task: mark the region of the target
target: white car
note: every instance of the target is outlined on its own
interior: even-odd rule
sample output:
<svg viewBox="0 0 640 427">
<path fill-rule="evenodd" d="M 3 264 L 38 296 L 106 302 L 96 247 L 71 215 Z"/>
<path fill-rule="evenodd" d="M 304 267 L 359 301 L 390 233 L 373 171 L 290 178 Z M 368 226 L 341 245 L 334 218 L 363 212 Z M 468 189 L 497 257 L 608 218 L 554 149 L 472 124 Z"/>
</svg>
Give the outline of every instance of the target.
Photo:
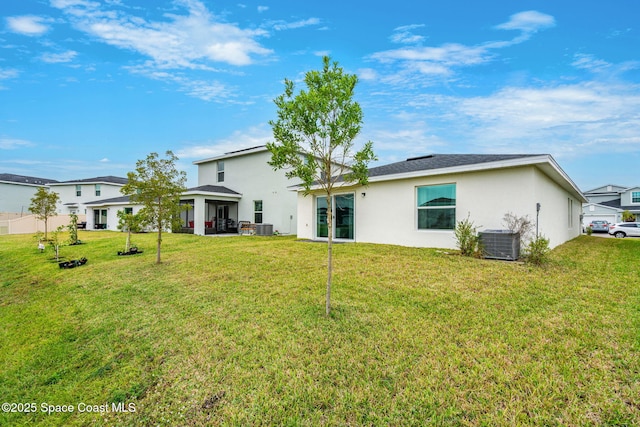
<svg viewBox="0 0 640 427">
<path fill-rule="evenodd" d="M 614 236 L 617 238 L 623 238 L 629 236 L 633 236 L 640 237 L 640 222 L 625 222 L 623 223 L 618 223 L 611 226 L 609 230 L 609 234 Z"/>
</svg>

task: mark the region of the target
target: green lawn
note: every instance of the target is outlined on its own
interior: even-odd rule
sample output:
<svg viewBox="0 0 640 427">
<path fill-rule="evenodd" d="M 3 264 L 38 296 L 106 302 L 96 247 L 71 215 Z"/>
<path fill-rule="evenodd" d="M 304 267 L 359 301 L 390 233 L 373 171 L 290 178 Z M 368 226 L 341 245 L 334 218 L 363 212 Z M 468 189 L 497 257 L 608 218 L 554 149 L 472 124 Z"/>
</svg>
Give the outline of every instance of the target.
<svg viewBox="0 0 640 427">
<path fill-rule="evenodd" d="M 459 425 L 478 426 L 545 425 L 640 425 L 640 239 L 607 239 L 583 236 L 551 251 L 551 262 L 541 269 L 523 264 L 465 258 L 437 250 L 363 244 L 336 244 L 332 317 L 324 317 L 326 246 L 285 237 L 248 237 L 213 238 L 184 235 L 164 235 L 162 265 L 155 265 L 154 235 L 136 235 L 133 242 L 146 252 L 137 256 L 117 257 L 126 240 L 123 233 L 81 232 L 84 245 L 63 247 L 60 253 L 70 259 L 87 256 L 87 265 L 63 271 L 51 259 L 51 248 L 41 255 L 32 236 L 0 236 L 0 394 L 2 402 L 35 404 L 36 413 L 0 413 L 0 425 Z M 44 405 L 73 405 L 75 412 L 46 414 Z M 129 408 L 136 412 L 116 412 L 114 408 Z"/>
</svg>

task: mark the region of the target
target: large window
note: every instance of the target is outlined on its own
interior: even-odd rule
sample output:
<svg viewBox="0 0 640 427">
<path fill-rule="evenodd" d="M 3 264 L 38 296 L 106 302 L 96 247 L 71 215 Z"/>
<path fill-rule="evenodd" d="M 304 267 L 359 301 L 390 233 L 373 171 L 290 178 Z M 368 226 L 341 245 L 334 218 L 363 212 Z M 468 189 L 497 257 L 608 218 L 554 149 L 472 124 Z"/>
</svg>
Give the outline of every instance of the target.
<svg viewBox="0 0 640 427">
<path fill-rule="evenodd" d="M 354 219 L 355 198 L 354 194 L 342 194 L 334 196 L 332 205 L 333 211 L 333 237 L 337 239 L 341 239 L 354 240 L 354 229 L 355 217 Z M 316 236 L 322 238 L 328 237 L 328 205 L 326 197 L 316 197 Z"/>
<path fill-rule="evenodd" d="M 223 161 L 218 161 L 217 164 L 217 182 L 224 182 L 224 174 L 225 166 Z"/>
<path fill-rule="evenodd" d="M 632 195 L 632 203 L 640 203 L 640 192 L 632 192 L 631 197 Z"/>
<path fill-rule="evenodd" d="M 425 186 L 417 188 L 417 207 L 418 229 L 423 230 L 451 230 L 455 229 L 456 221 L 456 184 L 439 185 Z"/>
</svg>

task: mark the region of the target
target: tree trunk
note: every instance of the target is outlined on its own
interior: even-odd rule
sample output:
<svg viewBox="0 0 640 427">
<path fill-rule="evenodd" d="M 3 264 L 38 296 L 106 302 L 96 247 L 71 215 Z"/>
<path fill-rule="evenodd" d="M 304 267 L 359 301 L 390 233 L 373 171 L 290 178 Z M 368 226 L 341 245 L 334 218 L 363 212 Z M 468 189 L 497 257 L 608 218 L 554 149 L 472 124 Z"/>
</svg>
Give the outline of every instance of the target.
<svg viewBox="0 0 640 427">
<path fill-rule="evenodd" d="M 125 252 L 130 252 L 131 234 L 130 225 L 127 229 L 127 237 L 125 247 Z"/>
<path fill-rule="evenodd" d="M 330 314 L 331 305 L 330 304 L 330 299 L 332 279 L 332 254 L 333 232 L 333 223 L 332 200 L 330 193 L 327 198 L 327 214 L 328 236 L 327 249 L 328 253 L 327 276 L 326 299 L 326 316 L 328 317 Z"/>
<path fill-rule="evenodd" d="M 161 263 L 161 244 L 162 238 L 161 239 L 162 234 L 162 230 L 161 225 L 160 223 L 158 230 L 157 249 L 156 265 Z"/>
<path fill-rule="evenodd" d="M 161 249 L 162 233 L 162 229 L 164 221 L 163 220 L 162 197 L 158 197 L 158 222 L 157 226 L 158 228 L 157 251 L 156 264 L 161 264 Z"/>
</svg>

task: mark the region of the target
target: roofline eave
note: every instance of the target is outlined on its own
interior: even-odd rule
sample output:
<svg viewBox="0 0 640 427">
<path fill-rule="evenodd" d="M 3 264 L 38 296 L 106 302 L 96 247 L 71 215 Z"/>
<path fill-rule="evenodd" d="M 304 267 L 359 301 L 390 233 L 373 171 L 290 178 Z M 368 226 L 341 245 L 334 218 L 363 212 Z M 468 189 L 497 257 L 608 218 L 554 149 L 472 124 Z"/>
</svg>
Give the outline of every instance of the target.
<svg viewBox="0 0 640 427">
<path fill-rule="evenodd" d="M 560 167 L 550 155 L 546 154 L 536 156 L 526 157 L 465 165 L 427 170 L 422 170 L 402 173 L 381 175 L 368 178 L 369 183 L 381 182 L 444 175 L 466 173 L 525 166 L 538 166 L 547 173 L 551 172 L 564 181 L 568 185 L 560 185 L 566 190 L 573 192 L 581 203 L 589 202 L 576 185 Z M 357 184 L 341 182 L 334 185 L 340 188 L 357 186 Z M 320 185 L 315 185 L 310 188 L 310 191 L 317 191 L 322 189 Z M 298 192 L 304 191 L 304 187 L 297 187 Z M 545 170 L 544 165 L 550 166 Z M 554 181 L 559 182 L 555 178 Z"/>
</svg>

